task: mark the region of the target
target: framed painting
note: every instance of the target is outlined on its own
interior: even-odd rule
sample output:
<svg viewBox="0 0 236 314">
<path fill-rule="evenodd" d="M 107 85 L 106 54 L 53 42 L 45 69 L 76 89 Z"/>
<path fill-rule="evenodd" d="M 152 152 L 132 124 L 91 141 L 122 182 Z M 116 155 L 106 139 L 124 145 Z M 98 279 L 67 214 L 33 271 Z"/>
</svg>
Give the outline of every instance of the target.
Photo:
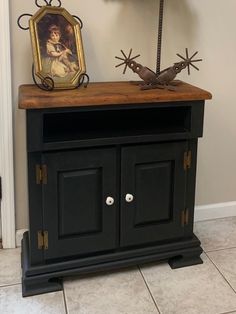
<svg viewBox="0 0 236 314">
<path fill-rule="evenodd" d="M 34 74 L 41 79 L 42 82 L 46 80 L 53 82 L 53 89 L 72 89 L 77 86 L 80 76 L 86 72 L 84 53 L 80 26 L 79 22 L 62 7 L 44 6 L 33 15 L 29 22 L 34 64 Z"/>
</svg>

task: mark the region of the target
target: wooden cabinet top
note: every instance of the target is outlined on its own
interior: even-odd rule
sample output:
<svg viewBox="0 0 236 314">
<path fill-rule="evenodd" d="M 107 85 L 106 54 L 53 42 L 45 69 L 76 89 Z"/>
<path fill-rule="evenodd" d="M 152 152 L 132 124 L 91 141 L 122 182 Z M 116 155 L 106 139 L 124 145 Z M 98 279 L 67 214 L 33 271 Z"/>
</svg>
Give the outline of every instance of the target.
<svg viewBox="0 0 236 314">
<path fill-rule="evenodd" d="M 71 90 L 44 91 L 33 85 L 23 85 L 19 87 L 19 108 L 24 109 L 34 109 L 53 108 L 90 106 L 109 105 L 116 105 L 152 103 L 179 101 L 206 100 L 212 98 L 212 95 L 208 92 L 199 88 L 183 82 L 178 81 L 178 86 L 176 91 L 171 91 L 164 89 L 140 90 L 139 86 L 132 84 L 129 82 L 112 82 L 90 83 L 87 88 L 81 87 L 79 89 Z"/>
</svg>

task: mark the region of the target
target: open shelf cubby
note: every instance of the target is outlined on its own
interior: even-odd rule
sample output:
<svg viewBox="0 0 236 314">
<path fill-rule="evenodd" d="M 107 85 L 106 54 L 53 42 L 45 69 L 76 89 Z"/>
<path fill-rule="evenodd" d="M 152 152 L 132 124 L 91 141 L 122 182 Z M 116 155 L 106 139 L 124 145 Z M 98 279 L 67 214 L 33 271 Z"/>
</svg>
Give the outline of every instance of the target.
<svg viewBox="0 0 236 314">
<path fill-rule="evenodd" d="M 67 141 L 91 139 L 112 138 L 126 136 L 132 136 L 144 134 L 181 133 L 190 132 L 191 126 L 191 107 L 183 106 L 184 107 L 172 108 L 159 107 L 153 108 L 119 109 L 100 109 L 93 111 L 81 111 L 50 113 L 45 113 L 43 117 L 43 135 L 44 143 L 60 142 Z"/>
</svg>

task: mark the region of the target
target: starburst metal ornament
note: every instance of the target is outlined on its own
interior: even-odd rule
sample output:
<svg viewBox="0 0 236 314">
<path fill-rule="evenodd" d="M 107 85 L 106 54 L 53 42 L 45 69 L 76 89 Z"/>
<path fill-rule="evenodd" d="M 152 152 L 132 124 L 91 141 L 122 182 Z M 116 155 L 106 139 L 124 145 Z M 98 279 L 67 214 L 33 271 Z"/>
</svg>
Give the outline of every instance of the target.
<svg viewBox="0 0 236 314">
<path fill-rule="evenodd" d="M 199 68 L 194 65 L 193 63 L 202 61 L 202 59 L 194 59 L 196 60 L 192 59 L 198 54 L 198 51 L 194 53 L 190 58 L 189 55 L 188 50 L 186 47 L 186 58 L 185 58 L 179 54 L 177 52 L 177 56 L 181 58 L 183 60 L 184 60 L 187 65 L 188 71 L 188 75 L 190 75 L 190 66 L 192 66 L 194 68 L 199 71 Z"/>
</svg>

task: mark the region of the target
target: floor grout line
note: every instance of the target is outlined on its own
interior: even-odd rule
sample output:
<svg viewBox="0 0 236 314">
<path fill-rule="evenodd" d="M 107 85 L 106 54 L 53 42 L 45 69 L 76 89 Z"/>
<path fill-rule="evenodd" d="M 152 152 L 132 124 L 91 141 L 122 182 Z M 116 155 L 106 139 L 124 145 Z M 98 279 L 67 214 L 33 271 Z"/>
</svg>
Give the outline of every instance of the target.
<svg viewBox="0 0 236 314">
<path fill-rule="evenodd" d="M 236 291 L 232 286 L 229 281 L 228 281 L 220 270 L 219 268 L 215 263 L 209 256 L 207 253 L 206 254 L 208 258 L 212 263 L 221 275 L 223 278 L 234 292 L 235 294 L 236 292 Z"/>
<path fill-rule="evenodd" d="M 236 246 L 232 246 L 234 247 L 229 247 L 223 248 L 212 250 L 205 250 L 207 251 L 204 250 L 205 253 L 209 253 L 214 252 L 221 251 L 225 250 L 236 249 Z"/>
<path fill-rule="evenodd" d="M 229 312 L 219 313 L 222 314 L 229 314 L 236 313 L 236 309 L 234 310 Z"/>
<path fill-rule="evenodd" d="M 202 220 L 194 221 L 194 225 L 195 224 L 201 223 L 199 224 L 206 222 L 213 221 L 218 220 L 216 221 L 223 220 L 232 220 L 232 218 L 236 218 L 236 216 L 234 215 L 232 216 L 223 217 L 215 218 L 206 219 Z"/>
<path fill-rule="evenodd" d="M 64 287 L 64 279 L 62 282 L 62 288 L 64 303 L 65 309 L 65 313 L 68 314 L 68 311 L 66 299 Z"/>
<path fill-rule="evenodd" d="M 17 283 L 11 284 L 1 285 L 0 286 L 0 290 L 2 288 L 14 286 L 21 285 L 21 282 Z"/>
<path fill-rule="evenodd" d="M 161 311 L 160 311 L 158 306 L 152 294 L 150 289 L 144 276 L 140 267 L 141 266 L 137 266 L 140 273 L 142 277 L 148 291 L 155 306 L 159 314 L 161 314 Z"/>
</svg>

